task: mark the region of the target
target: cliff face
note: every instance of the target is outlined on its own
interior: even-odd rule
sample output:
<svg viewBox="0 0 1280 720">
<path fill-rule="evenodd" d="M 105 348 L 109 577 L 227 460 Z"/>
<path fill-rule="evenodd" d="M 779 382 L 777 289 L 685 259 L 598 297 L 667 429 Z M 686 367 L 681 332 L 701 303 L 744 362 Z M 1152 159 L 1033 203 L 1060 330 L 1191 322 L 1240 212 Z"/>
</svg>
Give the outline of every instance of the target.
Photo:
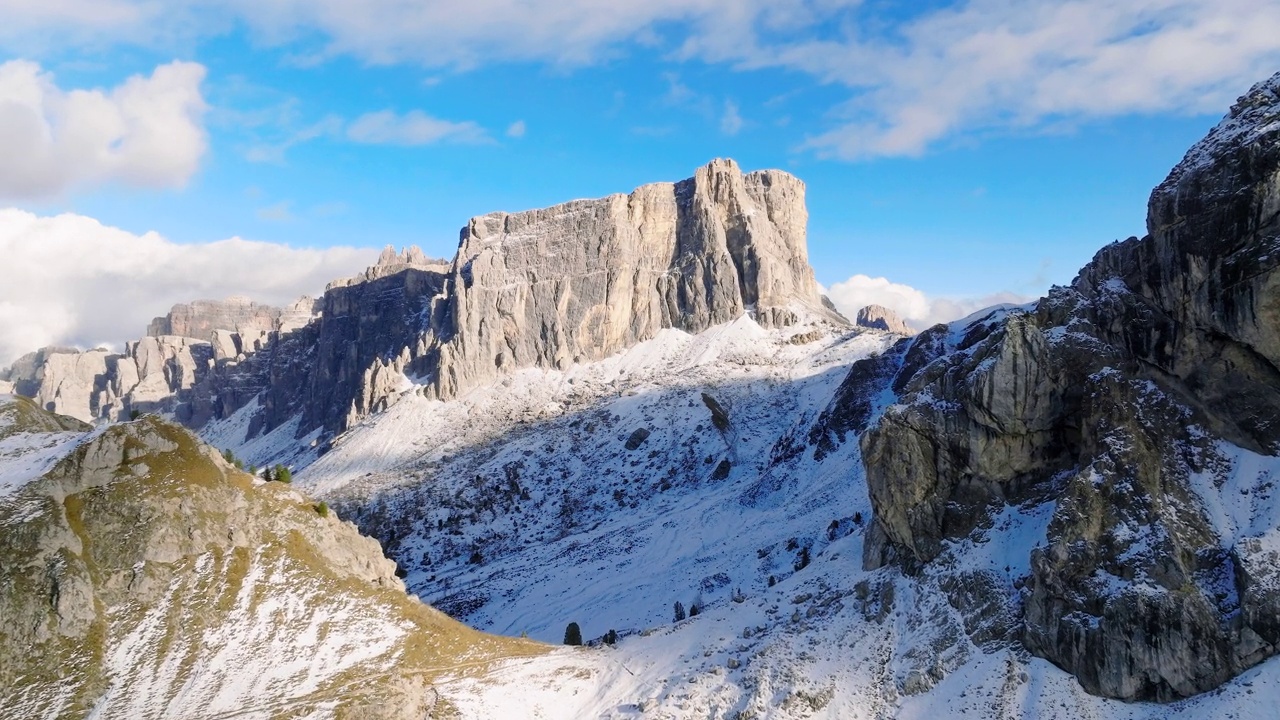
<svg viewBox="0 0 1280 720">
<path fill-rule="evenodd" d="M 880 305 L 873 304 L 861 308 L 856 315 L 855 326 L 884 331 L 900 335 L 907 336 L 914 334 L 911 328 L 893 311 Z"/>
<path fill-rule="evenodd" d="M 330 284 L 305 326 L 289 328 L 288 313 L 242 301 L 181 305 L 152 324 L 150 332 L 205 334 L 203 343 L 167 334 L 131 344 L 123 357 L 104 353 L 43 354 L 9 373 L 21 393 L 37 396 L 43 407 L 85 419 L 127 417 L 130 410 L 165 411 L 193 428 L 230 415 L 257 398 L 260 405 L 248 431 L 256 435 L 299 417 L 298 438 L 320 429 L 332 435 L 394 402 L 405 389 L 404 376 L 412 376 L 427 394 L 446 400 L 522 367 L 559 368 L 612 355 L 669 327 L 695 332 L 750 313 L 764 326 L 790 325 L 804 311 L 843 327 L 849 323 L 824 303 L 806 258 L 804 184 L 784 172 L 766 171 L 743 174 L 731 160 L 716 160 L 685 181 L 644 186 L 631 193 L 516 214 L 498 213 L 475 218 L 462 230 L 458 254 L 450 264 L 427 258 L 416 247 L 399 254 L 388 248 L 368 272 Z"/>
<path fill-rule="evenodd" d="M 409 597 L 377 543 L 285 485 L 255 482 L 180 428 L 152 417 L 113 427 L 61 450 L 64 456 L 40 478 L 16 489 L 0 489 L 0 702 L 6 717 L 139 718 L 215 716 L 274 717 L 281 711 L 311 717 L 420 718 L 428 715 L 437 697 L 430 686 L 440 669 L 467 659 L 494 659 L 538 651 L 530 643 L 482 636 Z M 73 423 L 23 405 L 21 417 L 44 416 L 45 422 L 4 426 L 6 404 L 0 400 L 0 426 L 25 434 L 75 428 Z M 0 454 L 0 470 L 11 459 Z"/>
<path fill-rule="evenodd" d="M 967 537 L 1008 506 L 1052 503 L 1053 518 L 1039 547 L 1028 549 L 1031 571 L 1008 602 L 1020 612 L 1020 639 L 1028 649 L 1073 673 L 1088 691 L 1112 697 L 1168 701 L 1208 690 L 1280 650 L 1280 578 L 1273 520 L 1262 503 L 1225 520 L 1220 509 L 1232 493 L 1267 492 L 1268 482 L 1249 472 L 1248 454 L 1280 451 L 1280 225 L 1280 81 L 1280 74 L 1252 89 L 1151 195 L 1147 236 L 1105 247 L 1073 282 L 1032 306 L 996 311 L 969 325 L 937 326 L 849 376 L 815 436 L 831 443 L 869 423 L 869 383 L 888 381 L 897 400 L 860 437 L 875 519 L 863 559 L 868 568 L 894 562 L 912 569 L 947 560 L 949 543 Z"/>
<path fill-rule="evenodd" d="M 794 323 L 797 304 L 827 315 L 806 256 L 804 185 L 794 177 L 774 170 L 743 174 L 732 161 L 716 160 L 685 181 L 644 186 L 631 193 L 516 214 L 497 213 L 473 219 L 463 231 L 449 286 L 448 327 L 442 328 L 436 392 L 447 399 L 513 368 L 534 366 L 556 368 L 607 357 L 672 326 L 693 333 L 751 312 L 763 326 Z"/>
</svg>

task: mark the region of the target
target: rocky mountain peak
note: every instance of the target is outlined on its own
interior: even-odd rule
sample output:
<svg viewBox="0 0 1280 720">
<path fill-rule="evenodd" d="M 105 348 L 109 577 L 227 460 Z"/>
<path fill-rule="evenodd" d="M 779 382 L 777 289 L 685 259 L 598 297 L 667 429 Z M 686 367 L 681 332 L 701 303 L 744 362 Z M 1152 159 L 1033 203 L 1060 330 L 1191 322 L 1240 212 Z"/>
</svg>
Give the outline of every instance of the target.
<svg viewBox="0 0 1280 720">
<path fill-rule="evenodd" d="M 1042 512 L 1051 520 L 1027 546 L 1029 572 L 1006 602 L 1023 646 L 1072 673 L 1090 693 L 1127 699 L 1169 701 L 1204 692 L 1280 651 L 1280 628 L 1272 618 L 1280 596 L 1268 511 L 1256 505 L 1228 523 L 1214 511 L 1231 491 L 1247 494 L 1261 480 L 1248 459 L 1280 449 L 1280 197 L 1280 79 L 1279 75 L 1252 88 L 1151 194 L 1147 236 L 1108 245 L 1084 267 L 1070 287 L 1055 288 L 1033 308 L 1000 308 L 963 323 L 935 327 L 851 372 L 828 414 L 836 432 L 865 430 L 859 438 L 875 519 L 865 547 L 868 568 L 890 563 L 917 570 L 958 561 L 955 549 L 980 536 L 1000 512 Z M 876 382 L 891 387 L 897 399 L 873 420 Z"/>
<path fill-rule="evenodd" d="M 1235 182 L 1248 181 L 1246 175 L 1251 169 L 1269 163 L 1268 158 L 1278 152 L 1275 141 L 1280 135 L 1280 72 L 1258 83 L 1236 101 L 1226 116 L 1201 140 L 1192 146 L 1163 182 L 1153 191 L 1147 232 L 1154 234 L 1161 226 L 1165 205 L 1170 199 L 1179 195 L 1191 199 L 1199 189 L 1204 189 L 1215 195 L 1213 185 L 1223 186 Z M 1220 177 L 1199 179 L 1205 172 Z M 1243 148 L 1254 148 L 1242 155 Z"/>
<path fill-rule="evenodd" d="M 626 195 L 575 201 L 545 209 L 516 213 L 501 212 L 473 218 L 462 231 L 452 284 L 451 333 L 442 345 L 436 388 L 440 397 L 450 397 L 511 369 L 532 366 L 564 368 L 576 362 L 598 360 L 651 337 L 663 327 L 695 332 L 751 312 L 762 326 L 794 324 L 798 312 L 810 312 L 842 325 L 846 321 L 824 307 L 806 256 L 804 186 L 796 177 L 779 171 L 742 172 L 733 160 L 714 160 L 683 182 L 647 184 Z"/>
<path fill-rule="evenodd" d="M 883 306 L 876 304 L 871 304 L 860 309 L 857 313 L 855 321 L 856 326 L 870 329 L 879 330 L 906 336 L 914 334 L 913 330 L 893 311 Z"/>
</svg>

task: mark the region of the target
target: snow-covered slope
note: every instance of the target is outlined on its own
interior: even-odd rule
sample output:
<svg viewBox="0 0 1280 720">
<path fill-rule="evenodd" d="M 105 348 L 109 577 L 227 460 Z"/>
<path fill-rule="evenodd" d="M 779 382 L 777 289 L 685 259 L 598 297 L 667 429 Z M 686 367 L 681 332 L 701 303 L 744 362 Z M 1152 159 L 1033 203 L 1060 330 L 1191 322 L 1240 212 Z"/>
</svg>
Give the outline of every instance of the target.
<svg viewBox="0 0 1280 720">
<path fill-rule="evenodd" d="M 407 595 L 377 544 L 286 484 L 259 482 L 229 465 L 186 431 L 153 416 L 88 432 L 76 421 L 44 412 L 23 399 L 0 398 L 0 475 L 8 484 L 0 500 L 0 718 L 51 718 L 414 718 L 448 709 L 432 686 L 441 673 L 482 674 L 491 662 L 543 652 L 536 643 L 479 634 Z"/>
<path fill-rule="evenodd" d="M 835 330 L 821 322 L 769 331 L 744 318 L 694 335 L 669 330 L 612 358 L 559 371 L 527 370 L 443 404 L 407 392 L 393 408 L 343 436 L 331 451 L 302 472 L 298 481 L 384 541 L 413 591 L 482 630 L 559 642 L 572 621 L 590 642 L 616 630 L 619 642 L 506 663 L 487 676 L 445 679 L 438 688 L 467 717 L 794 717 L 867 718 L 957 715 L 1046 718 L 1269 717 L 1280 686 L 1280 666 L 1270 661 L 1215 692 L 1175 705 L 1133 705 L 1089 696 L 1070 675 L 1024 652 L 1010 633 L 1031 548 L 1044 543 L 1053 502 L 1007 508 L 971 537 L 947 545 L 940 559 L 913 578 L 894 568 L 862 570 L 863 544 L 871 511 L 856 437 L 815 459 L 808 435 L 854 360 L 887 349 L 896 336 Z M 1274 459 L 1241 452 L 1238 471 L 1216 502 L 1239 523 L 1271 521 L 1247 515 L 1228 489 L 1280 468 Z M 872 403 L 877 414 L 896 399 L 885 390 Z M 700 613 L 676 622 L 676 603 Z"/>
</svg>

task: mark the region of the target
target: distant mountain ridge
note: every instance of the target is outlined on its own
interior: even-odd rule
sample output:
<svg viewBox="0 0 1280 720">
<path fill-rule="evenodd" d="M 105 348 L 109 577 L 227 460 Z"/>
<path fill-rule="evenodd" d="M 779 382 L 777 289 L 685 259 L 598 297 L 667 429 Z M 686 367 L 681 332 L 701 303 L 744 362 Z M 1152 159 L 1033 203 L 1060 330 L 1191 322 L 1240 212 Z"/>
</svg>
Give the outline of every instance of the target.
<svg viewBox="0 0 1280 720">
<path fill-rule="evenodd" d="M 683 182 L 646 185 L 631 193 L 514 214 L 498 213 L 475 218 L 463 229 L 457 258 L 450 262 L 428 259 L 415 247 L 398 254 L 388 247 L 373 267 L 357 277 L 334 281 L 312 306 L 307 298 L 284 310 L 241 299 L 181 304 L 149 326 L 149 338 L 127 345 L 125 354 L 43 352 L 26 357 L 1 377 L 48 409 L 88 420 L 123 418 L 135 411 L 164 411 L 194 429 L 227 417 L 256 399 L 260 409 L 248 432 L 256 436 L 296 420 L 296 438 L 320 431 L 328 438 L 395 401 L 403 373 L 423 379 L 428 393 L 445 400 L 522 367 L 554 367 L 606 357 L 670 327 L 695 332 L 749 313 L 765 326 L 794 324 L 799 307 L 842 325 L 847 322 L 821 297 L 806 255 L 804 183 L 778 170 L 744 174 L 732 160 L 716 160 Z"/>
</svg>

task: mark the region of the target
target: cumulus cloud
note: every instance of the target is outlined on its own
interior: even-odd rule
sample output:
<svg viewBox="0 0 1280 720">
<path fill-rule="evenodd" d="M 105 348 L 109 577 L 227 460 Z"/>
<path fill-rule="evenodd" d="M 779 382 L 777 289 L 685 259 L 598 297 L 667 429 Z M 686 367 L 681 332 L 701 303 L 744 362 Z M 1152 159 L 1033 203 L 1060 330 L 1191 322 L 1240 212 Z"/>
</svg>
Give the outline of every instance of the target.
<svg viewBox="0 0 1280 720">
<path fill-rule="evenodd" d="M 414 110 L 402 115 L 388 110 L 361 115 L 347 127 L 347 137 L 354 142 L 369 144 L 387 144 L 411 146 L 447 142 L 469 144 L 483 144 L 493 142 L 486 131 L 474 121 L 454 122 L 435 118 L 419 110 Z"/>
<path fill-rule="evenodd" d="M 826 289 L 825 293 L 841 313 L 852 319 L 862 307 L 875 304 L 891 309 L 916 330 L 923 330 L 933 325 L 963 318 L 979 310 L 998 304 L 1021 304 L 1030 301 L 1029 297 L 1009 292 L 1003 292 L 977 297 L 952 298 L 932 297 L 912 286 L 892 282 L 886 278 L 857 274 Z"/>
<path fill-rule="evenodd" d="M 103 225 L 91 218 L 69 214 L 43 218 L 21 210 L 0 210 L 0 255 L 11 270 L 0 284 L 0 368 L 22 354 L 51 343 L 88 347 L 104 345 L 116 346 L 142 335 L 149 320 L 168 311 L 173 303 L 240 294 L 268 304 L 285 304 L 304 294 L 318 295 L 328 281 L 358 272 L 376 259 L 376 250 L 353 248 L 303 249 L 236 238 L 203 244 L 176 244 L 153 232 L 139 235 Z"/>
<path fill-rule="evenodd" d="M 1280 68 L 1280 5 L 1273 0 L 1070 0 L 959 0 L 954 3 L 869 3 L 857 0 L 479 0 L 461 5 L 450 0 L 94 0 L 0 0 L 0 47 L 20 48 L 32 38 L 78 45 L 87 41 L 159 44 L 244 26 L 263 44 L 293 47 L 311 63 L 346 54 L 370 64 L 413 63 L 421 66 L 466 69 L 484 64 L 529 61 L 563 65 L 599 64 L 636 48 L 654 48 L 668 58 L 727 64 L 738 70 L 777 68 L 805 74 L 826 85 L 846 88 L 845 103 L 829 109 L 827 129 L 807 139 L 802 147 L 821 155 L 847 159 L 919 154 L 962 133 L 986 130 L 1025 132 L 1129 113 L 1218 113 L 1253 82 Z M 415 127 L 428 138 L 445 129 L 442 122 L 381 116 L 369 123 Z M 679 102 L 689 89 L 673 80 L 670 101 Z"/>
<path fill-rule="evenodd" d="M 200 88 L 206 69 L 198 63 L 176 62 L 157 67 L 149 77 L 133 76 L 111 90 L 64 90 L 37 64 L 20 59 L 0 64 L 0 158 L 0 197 L 35 198 L 54 196 L 76 186 L 116 181 L 143 187 L 181 187 L 196 171 L 208 146 L 202 119 L 206 106 Z"/>
</svg>

